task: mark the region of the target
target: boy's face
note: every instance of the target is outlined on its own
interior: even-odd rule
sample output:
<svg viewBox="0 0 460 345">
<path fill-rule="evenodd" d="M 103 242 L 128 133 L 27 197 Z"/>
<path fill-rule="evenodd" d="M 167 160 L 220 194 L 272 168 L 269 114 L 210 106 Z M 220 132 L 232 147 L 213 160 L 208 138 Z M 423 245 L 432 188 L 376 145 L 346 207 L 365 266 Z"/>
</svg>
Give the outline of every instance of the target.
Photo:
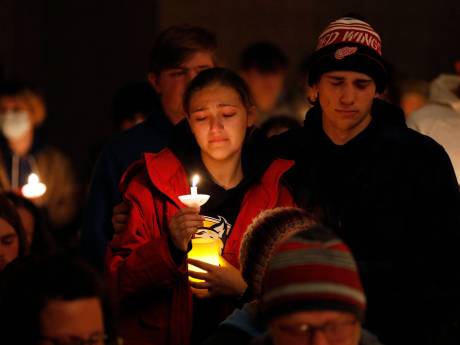
<svg viewBox="0 0 460 345">
<path fill-rule="evenodd" d="M 183 94 L 188 84 L 197 74 L 203 70 L 214 67 L 213 53 L 209 51 L 197 51 L 191 55 L 180 65 L 176 68 L 170 68 L 162 70 L 158 75 L 151 73 L 149 75 L 149 80 L 160 96 L 163 109 L 167 117 L 174 125 L 185 117 L 185 112 L 182 103 Z"/>
<path fill-rule="evenodd" d="M 351 71 L 331 71 L 323 74 L 318 82 L 313 88 L 317 92 L 322 111 L 323 129 L 333 142 L 340 145 L 344 144 L 365 129 L 369 124 L 371 120 L 371 109 L 373 101 L 376 96 L 376 86 L 374 81 L 368 76 L 362 73 Z"/>
</svg>

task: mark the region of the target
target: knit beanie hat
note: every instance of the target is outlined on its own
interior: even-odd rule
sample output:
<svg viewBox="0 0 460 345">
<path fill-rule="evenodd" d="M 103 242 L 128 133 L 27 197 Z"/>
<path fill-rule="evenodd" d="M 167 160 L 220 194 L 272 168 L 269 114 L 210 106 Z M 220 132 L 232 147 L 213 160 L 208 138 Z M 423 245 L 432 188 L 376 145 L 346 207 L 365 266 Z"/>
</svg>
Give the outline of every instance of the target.
<svg viewBox="0 0 460 345">
<path fill-rule="evenodd" d="M 309 59 L 309 75 L 308 84 L 312 85 L 319 81 L 321 75 L 329 71 L 342 70 L 354 71 L 366 74 L 374 80 L 377 88 L 377 92 L 381 93 L 384 91 L 388 77 L 388 68 L 382 56 L 382 43 L 379 34 L 366 22 L 350 17 L 344 17 L 330 23 L 320 35 L 318 41 L 315 51 Z"/>
<path fill-rule="evenodd" d="M 247 282 L 251 297 L 259 297 L 261 289 L 262 281 L 267 266 L 272 253 L 279 241 L 295 231 L 306 230 L 316 224 L 315 218 L 310 215 L 305 211 L 299 208 L 287 207 L 281 207 L 263 211 L 255 218 L 248 228 L 243 237 L 240 249 L 240 266 L 243 278 Z"/>
<path fill-rule="evenodd" d="M 266 320 L 282 315 L 300 311 L 337 311 L 348 312 L 356 315 L 359 320 L 363 320 L 366 304 L 366 299 L 359 276 L 356 263 L 348 247 L 330 230 L 322 226 L 315 226 L 306 231 L 297 232 L 288 237 L 279 244 L 274 251 L 263 280 L 261 302 L 261 312 Z"/>
</svg>

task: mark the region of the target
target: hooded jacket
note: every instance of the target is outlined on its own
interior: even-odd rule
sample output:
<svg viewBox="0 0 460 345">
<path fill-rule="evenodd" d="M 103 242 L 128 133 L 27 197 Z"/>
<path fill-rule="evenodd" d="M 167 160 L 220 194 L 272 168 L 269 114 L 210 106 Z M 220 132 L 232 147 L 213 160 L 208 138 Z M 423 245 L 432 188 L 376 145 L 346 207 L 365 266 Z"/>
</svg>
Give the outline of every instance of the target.
<svg viewBox="0 0 460 345">
<path fill-rule="evenodd" d="M 190 193 L 189 178 L 182 164 L 168 148 L 157 154 L 144 154 L 144 160 L 134 163 L 124 175 L 121 184 L 124 199 L 132 206 L 126 231 L 114 237 L 110 244 L 107 256 L 106 267 L 110 283 L 116 290 L 123 309 L 123 319 L 120 329 L 126 344 L 158 344 L 185 345 L 189 343 L 191 330 L 192 304 L 191 294 L 188 284 L 186 257 L 177 264 L 169 251 L 168 221 L 182 206 L 177 196 Z M 290 161 L 276 159 L 269 166 L 258 182 L 252 184 L 245 194 L 237 217 L 223 251 L 222 256 L 233 265 L 238 268 L 239 249 L 243 233 L 254 217 L 264 209 L 280 206 L 290 206 L 294 205 L 291 195 L 281 182 L 281 177 L 294 164 Z"/>
<path fill-rule="evenodd" d="M 335 145 L 323 131 L 321 108 L 317 105 L 308 112 L 303 128 L 286 133 L 273 140 L 273 146 L 281 157 L 295 159 L 296 165 L 288 175 L 288 182 L 292 187 L 298 205 L 321 214 L 323 222 L 333 228 L 350 248 L 358 263 L 368 301 L 368 307 L 365 326 L 387 344 L 427 344 L 444 343 L 435 337 L 443 333 L 452 335 L 459 332 L 457 328 L 460 284 L 458 271 L 460 234 L 460 205 L 457 183 L 451 162 L 443 148 L 433 140 L 406 127 L 401 109 L 375 99 L 371 112 L 372 119 L 368 127 L 344 145 Z M 405 334 L 411 337 L 406 343 L 401 336 Z M 417 335 L 417 341 L 412 337 Z"/>
</svg>

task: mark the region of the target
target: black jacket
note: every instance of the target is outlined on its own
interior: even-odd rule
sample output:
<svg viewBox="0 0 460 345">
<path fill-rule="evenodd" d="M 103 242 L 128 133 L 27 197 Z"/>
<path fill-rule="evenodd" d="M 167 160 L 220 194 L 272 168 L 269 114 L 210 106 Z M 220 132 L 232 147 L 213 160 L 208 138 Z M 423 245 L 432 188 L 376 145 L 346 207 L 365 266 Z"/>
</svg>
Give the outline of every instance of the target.
<svg viewBox="0 0 460 345">
<path fill-rule="evenodd" d="M 460 296 L 459 272 L 460 252 L 457 247 L 460 242 L 460 203 L 457 182 L 451 163 L 444 149 L 433 140 L 406 127 L 400 110 L 382 101 L 376 100 L 371 111 L 372 121 L 364 131 L 342 146 L 335 145 L 322 130 L 321 109 L 316 105 L 307 114 L 303 128 L 284 134 L 272 140 L 273 149 L 282 157 L 295 159 L 296 165 L 287 178 L 299 205 L 320 215 L 324 223 L 332 227 L 350 247 L 358 263 L 368 301 L 367 328 L 376 334 L 386 344 L 451 344 L 447 340 L 439 338 L 443 332 L 449 340 L 456 333 L 459 338 L 458 321 L 458 303 Z"/>
</svg>

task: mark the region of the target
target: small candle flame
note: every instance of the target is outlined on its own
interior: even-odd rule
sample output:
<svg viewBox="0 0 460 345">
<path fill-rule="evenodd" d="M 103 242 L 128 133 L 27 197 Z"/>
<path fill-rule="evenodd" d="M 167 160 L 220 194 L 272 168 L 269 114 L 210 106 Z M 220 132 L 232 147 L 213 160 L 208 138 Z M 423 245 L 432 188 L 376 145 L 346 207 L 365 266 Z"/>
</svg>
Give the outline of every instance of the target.
<svg viewBox="0 0 460 345">
<path fill-rule="evenodd" d="M 192 187 L 196 187 L 199 181 L 199 174 L 198 176 L 197 174 L 193 176 L 192 181 Z"/>
<path fill-rule="evenodd" d="M 37 184 L 39 182 L 39 178 L 37 174 L 33 173 L 31 173 L 28 178 L 28 184 Z"/>
</svg>

